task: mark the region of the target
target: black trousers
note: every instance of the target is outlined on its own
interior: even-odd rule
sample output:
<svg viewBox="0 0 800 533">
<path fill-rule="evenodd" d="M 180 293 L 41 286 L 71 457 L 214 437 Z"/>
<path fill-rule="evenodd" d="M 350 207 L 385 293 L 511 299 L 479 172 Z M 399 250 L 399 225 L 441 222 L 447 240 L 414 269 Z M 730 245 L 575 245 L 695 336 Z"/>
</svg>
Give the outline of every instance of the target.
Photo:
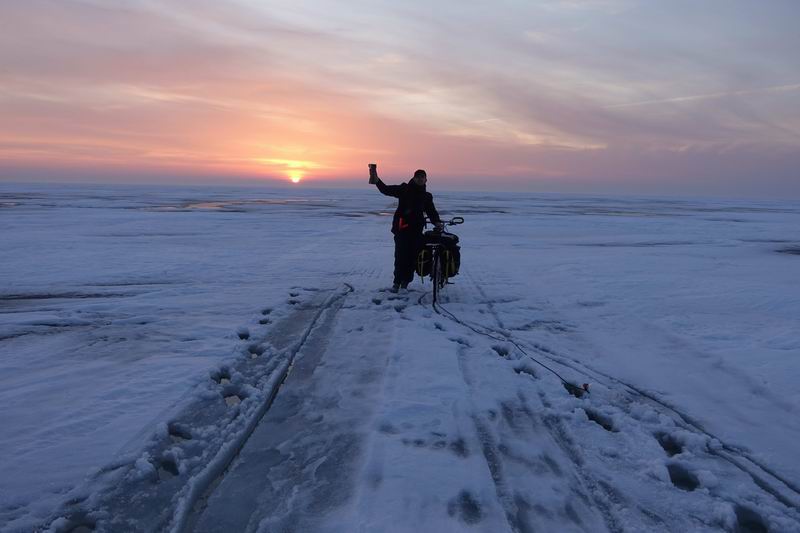
<svg viewBox="0 0 800 533">
<path fill-rule="evenodd" d="M 417 255 L 422 242 L 422 234 L 417 232 L 409 231 L 401 231 L 394 235 L 395 244 L 394 267 L 394 284 L 403 285 L 410 283 L 414 278 Z"/>
</svg>

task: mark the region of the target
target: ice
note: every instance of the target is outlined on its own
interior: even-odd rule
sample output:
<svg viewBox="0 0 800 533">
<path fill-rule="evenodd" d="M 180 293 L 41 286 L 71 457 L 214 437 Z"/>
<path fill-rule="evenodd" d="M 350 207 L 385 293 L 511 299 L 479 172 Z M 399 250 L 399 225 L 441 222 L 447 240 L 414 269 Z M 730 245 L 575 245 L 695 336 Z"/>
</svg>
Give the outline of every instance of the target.
<svg viewBox="0 0 800 533">
<path fill-rule="evenodd" d="M 443 217 L 461 215 L 462 273 L 444 290 L 440 313 L 431 306 L 428 281 L 402 294 L 390 294 L 392 241 L 388 230 L 393 204 L 374 191 L 244 188 L 0 185 L 0 428 L 0 530 L 191 530 L 458 531 L 749 530 L 800 531 L 800 469 L 795 450 L 799 438 L 800 289 L 796 277 L 800 205 L 783 202 L 438 192 L 430 186 Z M 568 394 L 557 377 L 539 362 L 591 392 L 578 398 Z"/>
</svg>

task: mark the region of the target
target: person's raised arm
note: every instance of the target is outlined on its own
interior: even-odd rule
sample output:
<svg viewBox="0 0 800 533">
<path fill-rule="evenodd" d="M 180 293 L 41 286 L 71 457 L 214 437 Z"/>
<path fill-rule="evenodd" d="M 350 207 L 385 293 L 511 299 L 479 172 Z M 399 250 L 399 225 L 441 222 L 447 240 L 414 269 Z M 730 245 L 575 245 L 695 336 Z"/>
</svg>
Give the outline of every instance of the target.
<svg viewBox="0 0 800 533">
<path fill-rule="evenodd" d="M 374 182 L 380 192 L 385 195 L 394 197 L 399 198 L 399 197 L 403 188 L 399 185 L 388 185 L 384 184 L 377 174 L 376 164 L 375 166 L 370 165 L 370 181 Z"/>
</svg>

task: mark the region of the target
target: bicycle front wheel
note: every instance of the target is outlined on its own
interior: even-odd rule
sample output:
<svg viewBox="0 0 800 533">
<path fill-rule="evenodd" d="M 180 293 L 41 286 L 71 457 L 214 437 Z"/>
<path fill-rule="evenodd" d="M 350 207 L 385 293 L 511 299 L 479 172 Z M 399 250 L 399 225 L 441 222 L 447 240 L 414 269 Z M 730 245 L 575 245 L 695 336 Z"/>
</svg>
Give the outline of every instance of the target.
<svg viewBox="0 0 800 533">
<path fill-rule="evenodd" d="M 441 263 L 439 255 L 438 250 L 433 253 L 431 268 L 431 279 L 433 287 L 433 304 L 437 303 L 438 299 L 439 289 L 440 289 L 442 272 L 441 271 Z"/>
</svg>

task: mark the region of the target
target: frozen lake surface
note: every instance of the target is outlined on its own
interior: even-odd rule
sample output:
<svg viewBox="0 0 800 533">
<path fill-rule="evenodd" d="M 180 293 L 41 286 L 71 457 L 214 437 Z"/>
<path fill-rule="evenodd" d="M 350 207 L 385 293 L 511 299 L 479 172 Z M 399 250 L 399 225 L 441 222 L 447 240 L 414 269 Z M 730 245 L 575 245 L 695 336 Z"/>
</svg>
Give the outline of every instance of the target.
<svg viewBox="0 0 800 533">
<path fill-rule="evenodd" d="M 790 203 L 437 192 L 431 188 L 442 216 L 461 216 L 462 272 L 444 292 L 444 308 L 461 321 L 431 308 L 428 282 L 414 281 L 408 294 L 389 294 L 393 245 L 389 231 L 393 202 L 372 189 L 338 190 L 1 185 L 0 200 L 0 531 L 27 531 L 45 525 L 62 532 L 80 526 L 109 531 L 464 531 L 800 531 L 800 283 L 800 204 Z M 589 383 L 590 394 L 575 398 L 531 356 L 576 383 Z"/>
</svg>

